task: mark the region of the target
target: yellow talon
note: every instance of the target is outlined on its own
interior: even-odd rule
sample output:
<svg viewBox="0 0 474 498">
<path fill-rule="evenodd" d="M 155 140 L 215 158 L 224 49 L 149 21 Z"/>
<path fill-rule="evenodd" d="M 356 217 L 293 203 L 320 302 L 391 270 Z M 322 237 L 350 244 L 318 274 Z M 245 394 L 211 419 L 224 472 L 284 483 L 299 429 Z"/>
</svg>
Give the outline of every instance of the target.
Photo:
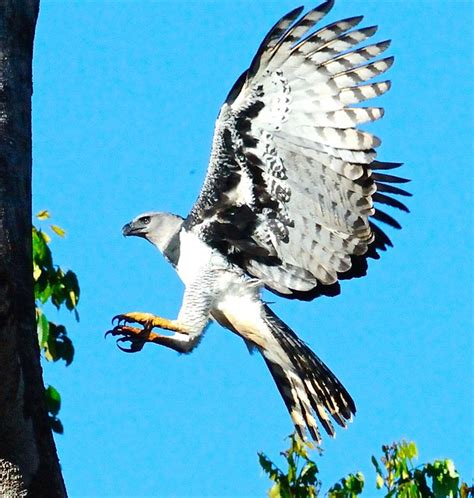
<svg viewBox="0 0 474 498">
<path fill-rule="evenodd" d="M 112 321 L 116 320 L 120 324 L 121 322 L 130 323 L 137 323 L 143 326 L 145 329 L 150 330 L 155 327 L 182 333 L 189 333 L 188 329 L 174 320 L 168 320 L 168 319 L 156 316 L 150 313 L 140 312 L 128 312 L 130 313 L 120 314 L 115 316 Z"/>
</svg>

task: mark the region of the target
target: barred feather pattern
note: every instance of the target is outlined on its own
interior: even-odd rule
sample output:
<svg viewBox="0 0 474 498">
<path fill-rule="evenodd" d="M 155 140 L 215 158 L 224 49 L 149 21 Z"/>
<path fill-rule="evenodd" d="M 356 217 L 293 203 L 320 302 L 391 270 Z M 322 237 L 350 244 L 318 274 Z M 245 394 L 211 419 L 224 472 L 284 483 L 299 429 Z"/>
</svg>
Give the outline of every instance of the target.
<svg viewBox="0 0 474 498">
<path fill-rule="evenodd" d="M 293 331 L 272 312 L 266 305 L 264 311 L 264 319 L 279 346 L 260 350 L 289 412 L 295 427 L 301 437 L 306 438 L 307 431 L 313 440 L 321 443 L 321 435 L 318 427 L 317 419 L 328 435 L 335 436 L 335 430 L 331 419 L 344 428 L 357 411 L 353 400 L 341 383 L 322 361 L 296 335 Z"/>
<path fill-rule="evenodd" d="M 262 354 L 300 436 L 321 442 L 320 426 L 330 435 L 334 435 L 334 422 L 344 428 L 356 411 L 352 398 L 328 367 L 263 303 L 260 292 L 263 286 L 286 297 L 309 300 L 322 295 L 336 295 L 339 291 L 339 280 L 365 276 L 368 258 L 376 258 L 392 243 L 377 222 L 400 228 L 398 221 L 378 206 L 409 211 L 397 197 L 411 195 L 398 185 L 408 181 L 390 173 L 401 164 L 376 160 L 376 152 L 381 140 L 359 126 L 382 118 L 384 111 L 380 106 L 360 106 L 367 100 L 379 97 L 390 89 L 389 81 L 372 81 L 390 68 L 394 59 L 383 55 L 390 45 L 389 41 L 367 42 L 376 32 L 376 26 L 360 27 L 362 16 L 346 18 L 316 29 L 315 25 L 330 11 L 334 0 L 328 0 L 301 16 L 302 8 L 295 9 L 279 20 L 265 37 L 249 67 L 238 79 L 230 91 L 217 119 L 208 170 L 199 196 L 186 220 L 167 213 L 145 213 L 124 227 L 124 234 L 144 237 L 157 246 L 176 268 L 186 287 L 175 335 L 156 336 L 157 342 L 181 352 L 190 352 L 197 344 L 210 318 L 238 335 Z"/>
<path fill-rule="evenodd" d="M 385 41 L 360 45 L 374 35 L 377 28 L 373 26 L 358 28 L 363 16 L 352 17 L 334 22 L 317 30 L 312 29 L 331 9 L 333 1 L 329 0 L 299 18 L 303 8 L 295 9 L 277 22 L 264 39 L 248 69 L 238 80 L 230 92 L 217 120 L 209 168 L 201 193 L 185 223 L 205 241 L 228 256 L 251 276 L 259 278 L 270 290 L 291 297 L 309 296 L 317 287 L 336 285 L 339 279 L 365 275 L 365 258 L 374 257 L 392 243 L 387 235 L 375 224 L 374 220 L 399 228 L 399 223 L 377 205 L 408 211 L 405 205 L 392 196 L 411 194 L 391 184 L 407 180 L 375 171 L 396 168 L 399 164 L 376 161 L 376 150 L 381 141 L 371 133 L 360 129 L 359 125 L 383 118 L 383 109 L 377 106 L 361 107 L 361 103 L 384 94 L 391 88 L 388 81 L 368 82 L 389 69 L 394 57 L 382 57 L 391 42 Z"/>
</svg>

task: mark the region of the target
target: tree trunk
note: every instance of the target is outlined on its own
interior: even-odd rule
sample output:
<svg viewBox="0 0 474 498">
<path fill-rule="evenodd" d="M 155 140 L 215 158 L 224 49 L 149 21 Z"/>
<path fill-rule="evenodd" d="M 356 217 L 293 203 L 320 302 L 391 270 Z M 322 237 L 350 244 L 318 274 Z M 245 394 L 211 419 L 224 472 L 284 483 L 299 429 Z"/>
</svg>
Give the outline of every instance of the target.
<svg viewBox="0 0 474 498">
<path fill-rule="evenodd" d="M 32 268 L 31 214 L 31 113 L 33 40 L 40 0 L 0 0 L 0 496 L 6 498 L 27 497 L 62 498 L 67 496 L 63 481 L 45 403 L 39 347 L 37 342 Z"/>
</svg>

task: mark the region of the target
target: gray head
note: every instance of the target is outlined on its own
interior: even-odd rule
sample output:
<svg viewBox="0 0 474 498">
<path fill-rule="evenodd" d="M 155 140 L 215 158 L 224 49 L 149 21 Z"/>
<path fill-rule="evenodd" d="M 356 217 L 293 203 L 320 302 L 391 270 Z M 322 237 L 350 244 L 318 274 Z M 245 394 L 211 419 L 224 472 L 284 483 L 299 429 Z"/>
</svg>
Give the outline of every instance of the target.
<svg viewBox="0 0 474 498">
<path fill-rule="evenodd" d="M 148 212 L 139 215 L 121 229 L 124 236 L 136 236 L 144 238 L 153 244 L 162 251 L 166 247 L 170 240 L 180 228 L 183 222 L 183 218 L 174 214 L 161 212 Z"/>
</svg>

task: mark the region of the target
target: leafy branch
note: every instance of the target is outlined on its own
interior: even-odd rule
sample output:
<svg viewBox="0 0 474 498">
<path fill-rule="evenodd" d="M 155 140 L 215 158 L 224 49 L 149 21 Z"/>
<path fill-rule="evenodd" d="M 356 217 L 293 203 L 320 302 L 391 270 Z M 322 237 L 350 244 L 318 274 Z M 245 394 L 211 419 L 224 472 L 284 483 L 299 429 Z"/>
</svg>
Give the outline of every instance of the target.
<svg viewBox="0 0 474 498">
<path fill-rule="evenodd" d="M 80 290 L 76 274 L 70 270 L 66 271 L 53 263 L 53 258 L 49 245 L 52 237 L 43 229 L 32 226 L 33 254 L 33 270 L 37 331 L 39 344 L 42 355 L 46 360 L 56 362 L 63 359 L 67 367 L 72 363 L 74 356 L 74 346 L 67 334 L 66 326 L 48 320 L 44 311 L 44 306 L 49 302 L 59 310 L 63 307 L 74 313 L 75 319 L 79 322 L 79 315 L 77 309 L 80 294 Z M 63 425 L 57 416 L 61 405 L 61 397 L 59 393 L 53 386 L 49 385 L 45 390 L 46 401 L 53 431 L 63 433 Z M 65 237 L 65 231 L 57 225 L 49 224 L 50 233 L 60 237 Z M 48 220 L 50 216 L 49 211 L 42 211 L 35 216 L 40 221 Z"/>
<path fill-rule="evenodd" d="M 318 496 L 321 483 L 317 478 L 318 468 L 315 462 L 309 458 L 309 450 L 314 448 L 312 444 L 308 442 L 303 442 L 296 434 L 290 436 L 290 448 L 280 454 L 286 458 L 288 466 L 286 473 L 281 470 L 263 453 L 258 454 L 260 464 L 271 480 L 275 482 L 268 494 L 269 498 L 314 498 Z"/>
<path fill-rule="evenodd" d="M 382 465 L 372 456 L 372 462 L 376 471 L 376 485 L 377 489 L 385 488 L 385 498 L 401 497 L 406 498 L 442 498 L 447 497 L 452 498 L 474 496 L 473 490 L 464 483 L 460 483 L 460 477 L 451 459 L 436 460 L 432 463 L 415 466 L 413 462 L 418 456 L 418 451 L 414 442 L 401 441 L 401 442 L 382 446 L 383 455 L 380 460 Z"/>
<path fill-rule="evenodd" d="M 435 460 L 434 462 L 415 466 L 413 462 L 418 456 L 418 451 L 414 442 L 401 441 L 397 443 L 382 446 L 382 456 L 379 462 L 373 455 L 371 460 L 375 468 L 376 476 L 375 486 L 381 492 L 385 492 L 384 498 L 474 498 L 474 489 L 461 480 L 452 460 Z M 284 473 L 264 453 L 259 453 L 259 462 L 264 471 L 275 484 L 268 491 L 269 498 L 315 498 L 320 496 L 321 482 L 318 478 L 318 467 L 310 457 L 308 452 L 314 447 L 311 443 L 303 441 L 295 433 L 290 438 L 290 448 L 281 454 L 286 460 L 288 468 Z M 356 498 L 363 493 L 365 481 L 364 476 L 360 471 L 355 474 L 350 474 L 331 487 L 327 493 L 328 498 Z"/>
</svg>

